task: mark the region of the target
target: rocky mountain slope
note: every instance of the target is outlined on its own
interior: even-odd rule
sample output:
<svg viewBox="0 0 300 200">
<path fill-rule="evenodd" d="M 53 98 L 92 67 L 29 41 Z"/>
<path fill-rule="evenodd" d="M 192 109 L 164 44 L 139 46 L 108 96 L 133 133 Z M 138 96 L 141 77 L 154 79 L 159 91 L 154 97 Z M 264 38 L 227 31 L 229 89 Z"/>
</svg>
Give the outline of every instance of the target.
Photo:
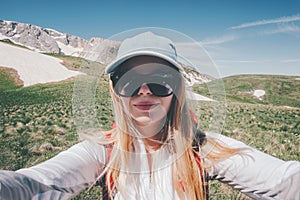
<svg viewBox="0 0 300 200">
<path fill-rule="evenodd" d="M 108 40 L 101 38 L 91 38 L 90 40 L 86 40 L 77 36 L 71 35 L 66 33 L 62 33 L 55 30 L 51 29 L 44 28 L 30 24 L 0 20 L 0 39 L 5 40 L 21 45 L 28 47 L 28 48 L 39 52 L 43 52 L 60 54 L 76 56 L 84 57 L 89 52 L 93 50 L 95 46 L 100 46 L 99 44 L 112 56 L 114 56 L 119 45 L 119 43 L 115 41 Z"/>
<path fill-rule="evenodd" d="M 0 40 L 7 41 L 16 44 L 24 46 L 34 51 L 45 53 L 52 53 L 56 54 L 67 55 L 84 58 L 90 60 L 97 61 L 105 64 L 109 62 L 116 56 L 120 43 L 116 41 L 109 40 L 104 38 L 97 38 L 95 37 L 88 40 L 66 33 L 62 33 L 55 30 L 41 27 L 30 24 L 1 20 L 0 21 Z M 214 78 L 204 74 L 201 74 L 194 69 L 190 67 L 185 67 L 185 71 L 184 75 L 186 78 L 188 85 L 191 86 L 198 83 L 209 82 Z"/>
</svg>

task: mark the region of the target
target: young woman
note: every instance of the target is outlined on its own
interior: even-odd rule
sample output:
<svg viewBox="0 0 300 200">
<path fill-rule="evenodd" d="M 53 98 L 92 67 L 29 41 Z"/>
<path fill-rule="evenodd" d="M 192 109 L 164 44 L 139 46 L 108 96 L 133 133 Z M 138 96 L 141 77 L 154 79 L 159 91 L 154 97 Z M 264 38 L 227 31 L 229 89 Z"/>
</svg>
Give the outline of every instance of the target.
<svg viewBox="0 0 300 200">
<path fill-rule="evenodd" d="M 145 32 L 123 41 L 119 49 L 117 58 L 107 66 L 106 70 L 110 78 L 110 90 L 114 108 L 115 120 L 115 128 L 107 132 L 98 132 L 88 136 L 85 140 L 47 161 L 35 166 L 15 172 L 0 171 L 0 199 L 70 199 L 84 189 L 107 177 L 104 186 L 108 192 L 106 197 L 117 199 L 208 199 L 207 181 L 213 178 L 228 183 L 245 194 L 255 199 L 300 199 L 300 163 L 295 161 L 285 162 L 258 151 L 236 140 L 217 134 L 210 133 L 204 134 L 196 129 L 197 123 L 187 101 L 186 96 L 185 82 L 182 65 L 177 59 L 177 52 L 174 44 L 170 40 L 149 32 Z"/>
</svg>

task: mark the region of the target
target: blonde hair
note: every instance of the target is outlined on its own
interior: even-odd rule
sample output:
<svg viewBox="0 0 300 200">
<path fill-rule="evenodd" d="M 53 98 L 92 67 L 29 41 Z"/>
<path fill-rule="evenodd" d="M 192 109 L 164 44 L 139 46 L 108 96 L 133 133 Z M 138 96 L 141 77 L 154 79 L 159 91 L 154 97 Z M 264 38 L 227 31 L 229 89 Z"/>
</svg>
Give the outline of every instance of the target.
<svg viewBox="0 0 300 200">
<path fill-rule="evenodd" d="M 171 146 L 172 153 L 180 155 L 176 157 L 172 165 L 172 179 L 173 185 L 180 199 L 202 200 L 207 198 L 207 193 L 206 189 L 207 183 L 205 172 L 206 169 L 212 165 L 205 164 L 202 152 L 200 141 L 195 145 L 200 148 L 195 148 L 193 141 L 195 141 L 195 128 L 193 124 L 185 97 L 185 90 L 183 77 L 181 78 L 181 82 L 178 94 L 173 96 L 173 98 L 170 109 L 167 115 L 167 121 L 163 129 L 164 133 L 162 138 L 162 142 L 167 143 Z M 106 174 L 106 185 L 111 198 L 116 190 L 123 193 L 125 186 L 125 180 L 124 171 L 129 165 L 130 156 L 129 155 L 133 148 L 134 142 L 137 139 L 131 134 L 133 125 L 130 116 L 126 114 L 118 96 L 114 93 L 112 84 L 110 81 L 110 91 L 114 108 L 116 128 L 110 131 L 111 136 L 109 139 L 112 144 L 113 142 L 113 149 L 106 167 L 101 175 Z M 205 160 L 209 160 L 211 163 L 238 153 L 241 149 L 234 149 L 227 147 L 212 139 L 206 137 L 206 143 L 214 145 L 214 149 L 206 155 Z"/>
</svg>

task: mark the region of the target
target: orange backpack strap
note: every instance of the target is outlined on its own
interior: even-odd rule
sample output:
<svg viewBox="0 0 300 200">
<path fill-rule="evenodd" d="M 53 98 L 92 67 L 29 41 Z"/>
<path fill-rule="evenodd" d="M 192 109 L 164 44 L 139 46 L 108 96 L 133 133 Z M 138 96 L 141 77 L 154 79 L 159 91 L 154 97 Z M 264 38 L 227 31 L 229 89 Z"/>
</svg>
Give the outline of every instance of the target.
<svg viewBox="0 0 300 200">
<path fill-rule="evenodd" d="M 100 183 L 101 188 L 102 186 L 102 199 L 105 200 L 111 200 L 108 190 L 108 187 L 106 183 L 107 175 L 108 174 L 104 174 L 101 178 Z M 107 162 L 109 162 L 111 156 L 112 148 L 113 150 L 113 145 L 109 144 L 111 145 L 107 145 L 105 146 L 107 157 Z M 113 184 L 113 181 L 111 177 L 110 179 L 110 183 Z"/>
<path fill-rule="evenodd" d="M 101 187 L 102 187 L 102 199 L 105 200 L 111 200 L 108 190 L 108 189 L 106 182 L 107 176 L 105 173 L 101 178 L 99 182 Z M 110 161 L 111 155 L 113 148 L 113 144 L 107 144 L 106 146 L 105 144 L 105 148 L 107 157 L 107 164 Z M 107 136 L 105 137 L 109 138 L 111 137 L 111 133 L 109 133 L 105 135 Z M 112 129 L 116 128 L 116 124 L 114 123 L 113 122 Z M 114 179 L 110 178 L 110 183 L 113 184 L 113 180 Z"/>
</svg>

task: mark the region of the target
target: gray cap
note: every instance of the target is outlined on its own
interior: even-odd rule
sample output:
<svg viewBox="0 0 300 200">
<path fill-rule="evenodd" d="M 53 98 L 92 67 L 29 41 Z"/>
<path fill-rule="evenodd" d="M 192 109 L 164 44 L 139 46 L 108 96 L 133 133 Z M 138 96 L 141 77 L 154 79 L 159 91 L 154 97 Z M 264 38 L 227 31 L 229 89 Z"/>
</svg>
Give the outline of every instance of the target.
<svg viewBox="0 0 300 200">
<path fill-rule="evenodd" d="M 106 73 L 110 73 L 116 70 L 118 66 L 127 60 L 136 56 L 143 56 L 145 55 L 150 56 L 154 56 L 165 60 L 169 62 L 179 69 L 183 69 L 177 60 L 177 54 L 175 46 L 173 42 L 169 39 L 165 37 L 157 35 L 153 33 L 148 31 L 149 32 L 144 32 L 133 37 L 125 39 L 121 44 L 117 55 L 116 59 L 111 62 L 106 68 Z"/>
</svg>

